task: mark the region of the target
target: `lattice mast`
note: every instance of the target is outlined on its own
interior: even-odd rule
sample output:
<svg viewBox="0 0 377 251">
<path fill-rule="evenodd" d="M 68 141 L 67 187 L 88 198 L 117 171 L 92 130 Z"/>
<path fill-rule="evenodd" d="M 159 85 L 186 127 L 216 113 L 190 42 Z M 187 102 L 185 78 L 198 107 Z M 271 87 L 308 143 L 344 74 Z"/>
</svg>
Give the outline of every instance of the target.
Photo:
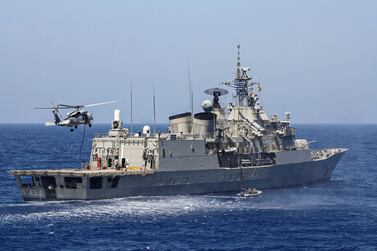
<svg viewBox="0 0 377 251">
<path fill-rule="evenodd" d="M 236 89 L 235 105 L 240 106 L 248 106 L 258 110 L 257 106 L 258 95 L 254 92 L 253 87 L 256 86 L 260 90 L 260 82 L 252 82 L 252 77 L 248 77 L 248 72 L 252 68 L 248 67 L 242 67 L 240 61 L 240 45 L 238 45 L 237 48 L 238 49 L 237 54 L 237 67 L 234 81 L 228 81 L 220 83 Z"/>
</svg>

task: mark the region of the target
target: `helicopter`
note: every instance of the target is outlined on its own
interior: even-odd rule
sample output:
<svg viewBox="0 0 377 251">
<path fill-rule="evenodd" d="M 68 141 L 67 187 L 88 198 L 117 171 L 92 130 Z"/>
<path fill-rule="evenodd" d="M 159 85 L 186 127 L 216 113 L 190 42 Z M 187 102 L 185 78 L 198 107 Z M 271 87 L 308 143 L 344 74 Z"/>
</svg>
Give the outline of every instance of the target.
<svg viewBox="0 0 377 251">
<path fill-rule="evenodd" d="M 89 112 L 87 110 L 83 110 L 83 108 L 96 106 L 109 104 L 113 103 L 117 103 L 119 101 L 109 101 L 105 102 L 85 105 L 72 105 L 62 104 L 54 105 L 54 103 L 52 107 L 37 107 L 34 109 L 51 109 L 55 119 L 55 121 L 50 121 L 45 123 L 46 126 L 55 126 L 74 127 L 69 130 L 74 132 L 74 129 L 77 129 L 79 125 L 87 125 L 91 128 L 93 121 L 93 115 Z M 60 109 L 75 109 L 67 113 L 67 117 L 63 119 L 63 118 L 59 112 Z"/>
</svg>

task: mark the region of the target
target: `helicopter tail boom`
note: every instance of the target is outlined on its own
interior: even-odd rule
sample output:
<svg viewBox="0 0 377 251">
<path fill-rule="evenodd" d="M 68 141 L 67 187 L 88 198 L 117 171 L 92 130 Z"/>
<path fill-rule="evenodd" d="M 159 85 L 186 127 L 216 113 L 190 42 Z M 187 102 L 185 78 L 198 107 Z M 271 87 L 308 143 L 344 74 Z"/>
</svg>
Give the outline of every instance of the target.
<svg viewBox="0 0 377 251">
<path fill-rule="evenodd" d="M 45 126 L 55 126 L 56 125 L 55 122 L 51 121 L 47 121 L 49 122 L 45 122 Z"/>
<path fill-rule="evenodd" d="M 58 110 L 56 109 L 52 111 L 54 115 L 55 119 L 55 124 L 57 124 L 61 122 L 61 119 L 58 113 Z"/>
</svg>

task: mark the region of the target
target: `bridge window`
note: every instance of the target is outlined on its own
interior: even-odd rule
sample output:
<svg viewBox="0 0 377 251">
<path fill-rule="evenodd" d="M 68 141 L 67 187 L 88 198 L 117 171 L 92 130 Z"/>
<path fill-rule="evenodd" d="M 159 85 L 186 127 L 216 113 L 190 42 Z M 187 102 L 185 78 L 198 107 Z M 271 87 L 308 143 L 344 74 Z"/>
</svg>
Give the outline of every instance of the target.
<svg viewBox="0 0 377 251">
<path fill-rule="evenodd" d="M 72 189 L 74 189 L 81 188 L 82 178 L 80 177 L 64 177 L 65 188 Z M 78 187 L 78 183 L 80 184 Z"/>
<path fill-rule="evenodd" d="M 102 187 L 102 177 L 94 177 L 90 178 L 90 189 L 101 189 Z"/>
</svg>

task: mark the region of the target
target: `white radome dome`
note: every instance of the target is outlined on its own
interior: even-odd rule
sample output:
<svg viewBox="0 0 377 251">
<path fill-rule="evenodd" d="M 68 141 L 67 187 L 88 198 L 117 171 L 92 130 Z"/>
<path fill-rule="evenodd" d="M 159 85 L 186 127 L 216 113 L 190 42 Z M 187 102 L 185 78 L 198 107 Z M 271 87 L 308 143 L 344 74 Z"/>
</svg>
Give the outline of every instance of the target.
<svg viewBox="0 0 377 251">
<path fill-rule="evenodd" d="M 146 124 L 143 128 L 143 134 L 146 135 L 150 133 L 150 127 L 147 125 Z"/>
<path fill-rule="evenodd" d="M 212 106 L 212 101 L 207 99 L 208 100 L 204 100 L 201 104 L 201 107 L 205 110 L 210 109 Z"/>
</svg>

